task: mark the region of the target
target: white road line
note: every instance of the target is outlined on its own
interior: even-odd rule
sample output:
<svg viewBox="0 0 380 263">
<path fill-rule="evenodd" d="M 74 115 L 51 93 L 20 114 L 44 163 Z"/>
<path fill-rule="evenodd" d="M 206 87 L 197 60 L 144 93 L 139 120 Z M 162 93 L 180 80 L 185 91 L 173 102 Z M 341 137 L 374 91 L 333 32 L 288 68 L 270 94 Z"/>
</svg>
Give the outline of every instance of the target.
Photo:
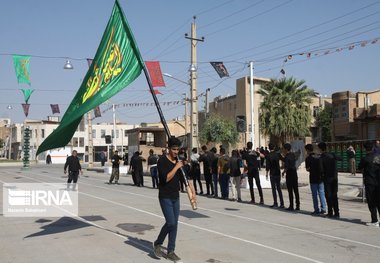
<svg viewBox="0 0 380 263">
<path fill-rule="evenodd" d="M 195 225 L 189 224 L 178 220 L 179 223 L 187 226 L 193 228 L 225 237 L 246 243 L 252 244 L 258 246 L 284 254 L 302 259 L 312 262 L 320 263 L 323 262 L 307 257 L 297 254 L 283 250 L 272 247 L 259 243 L 252 241 L 229 235 L 216 231 L 204 228 Z M 150 215 L 156 217 L 160 218 L 164 218 L 164 217 L 151 212 L 140 209 L 130 206 L 104 198 L 99 197 L 79 191 L 79 194 L 81 194 L 97 199 L 113 204 L 127 208 L 133 210 Z M 43 183 L 47 183 L 46 182 L 33 178 L 29 177 L 25 175 L 22 175 L 23 177 L 31 179 L 31 180 Z M 121 237 L 123 236 L 115 233 L 114 234 Z M 95 223 L 90 225 L 96 225 Z M 100 228 L 108 230 L 102 227 Z"/>
</svg>

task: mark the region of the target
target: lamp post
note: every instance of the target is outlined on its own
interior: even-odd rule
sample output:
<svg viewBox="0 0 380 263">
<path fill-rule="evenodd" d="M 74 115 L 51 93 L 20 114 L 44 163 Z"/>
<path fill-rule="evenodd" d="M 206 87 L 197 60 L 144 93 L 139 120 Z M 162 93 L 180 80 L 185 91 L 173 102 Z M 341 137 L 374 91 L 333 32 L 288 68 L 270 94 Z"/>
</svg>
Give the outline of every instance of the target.
<svg viewBox="0 0 380 263">
<path fill-rule="evenodd" d="M 10 131 L 8 143 L 8 158 L 10 161 L 11 157 L 12 141 L 12 137 L 13 129 L 11 125 L 11 121 L 9 124 L 10 128 Z M 7 110 L 11 110 L 14 108 L 10 105 L 8 105 L 7 108 Z"/>
</svg>

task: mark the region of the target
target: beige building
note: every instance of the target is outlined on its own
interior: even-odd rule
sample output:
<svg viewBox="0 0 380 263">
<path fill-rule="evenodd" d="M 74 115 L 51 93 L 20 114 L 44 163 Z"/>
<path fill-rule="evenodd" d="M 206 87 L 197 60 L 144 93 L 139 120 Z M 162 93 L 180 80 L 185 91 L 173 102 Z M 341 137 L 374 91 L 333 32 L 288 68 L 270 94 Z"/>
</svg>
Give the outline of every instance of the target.
<svg viewBox="0 0 380 263">
<path fill-rule="evenodd" d="M 251 141 L 251 129 L 252 125 L 251 120 L 251 113 L 250 78 L 247 76 L 236 80 L 236 94 L 231 96 L 223 97 L 216 97 L 209 105 L 209 114 L 216 114 L 236 122 L 239 115 L 240 121 L 245 124 L 240 133 L 240 139 L 237 145 L 240 149 L 244 147 L 248 141 Z M 261 95 L 256 93 L 261 87 L 261 86 L 270 81 L 270 79 L 254 77 L 253 79 L 254 87 L 254 105 L 253 109 L 254 119 L 254 139 L 255 143 L 254 147 L 266 146 L 268 144 L 268 140 L 260 133 L 259 124 L 259 109 L 262 99 Z"/>
<path fill-rule="evenodd" d="M 336 141 L 377 139 L 380 138 L 380 89 L 372 92 L 359 92 L 355 93 L 348 91 L 334 93 L 332 96 L 333 116 L 333 140 Z"/>
</svg>

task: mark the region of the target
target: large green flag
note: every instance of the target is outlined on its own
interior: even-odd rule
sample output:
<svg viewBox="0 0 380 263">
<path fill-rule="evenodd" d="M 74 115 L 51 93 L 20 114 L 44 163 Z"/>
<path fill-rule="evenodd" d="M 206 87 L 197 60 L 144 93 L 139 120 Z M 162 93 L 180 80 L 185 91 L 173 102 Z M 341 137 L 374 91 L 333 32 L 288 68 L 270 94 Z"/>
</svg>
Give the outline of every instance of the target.
<svg viewBox="0 0 380 263">
<path fill-rule="evenodd" d="M 13 55 L 13 58 L 16 75 L 19 84 L 20 83 L 25 83 L 30 85 L 29 65 L 30 63 L 30 56 L 17 55 Z"/>
<path fill-rule="evenodd" d="M 93 61 L 79 89 L 64 115 L 59 126 L 43 142 L 38 148 L 37 155 L 47 150 L 66 146 L 74 134 L 78 125 L 82 119 L 83 115 L 116 94 L 132 82 L 141 74 L 144 64 L 132 33 L 119 4 L 116 0 L 112 13 Z"/>
</svg>

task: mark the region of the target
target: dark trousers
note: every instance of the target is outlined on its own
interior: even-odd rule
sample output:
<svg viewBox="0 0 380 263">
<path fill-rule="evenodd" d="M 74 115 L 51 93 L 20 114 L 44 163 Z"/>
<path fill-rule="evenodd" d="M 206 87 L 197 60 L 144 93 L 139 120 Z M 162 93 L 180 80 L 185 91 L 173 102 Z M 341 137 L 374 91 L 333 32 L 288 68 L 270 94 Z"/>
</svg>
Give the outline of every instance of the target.
<svg viewBox="0 0 380 263">
<path fill-rule="evenodd" d="M 180 202 L 179 198 L 177 199 L 160 198 L 159 200 L 162 212 L 163 212 L 166 221 L 161 230 L 157 239 L 154 243 L 154 245 L 162 245 L 167 235 L 169 236 L 168 246 L 167 247 L 167 251 L 170 252 L 175 250 L 175 245 L 177 233 L 178 224 L 178 220 L 180 208 Z"/>
<path fill-rule="evenodd" d="M 133 169 L 131 173 L 132 177 L 133 183 L 135 185 L 137 185 L 136 173 Z"/>
<path fill-rule="evenodd" d="M 210 194 L 214 195 L 214 189 L 212 181 L 212 176 L 209 171 L 204 171 L 204 175 L 206 183 L 206 187 L 207 195 L 211 195 Z"/>
<path fill-rule="evenodd" d="M 333 211 L 335 215 L 339 215 L 338 195 L 338 181 L 335 179 L 331 180 L 326 181 L 328 182 L 324 182 L 325 189 L 325 193 L 328 209 L 328 215 L 333 215 Z"/>
<path fill-rule="evenodd" d="M 256 185 L 259 192 L 260 200 L 260 202 L 263 201 L 263 194 L 260 181 L 259 172 L 257 169 L 253 169 L 253 170 L 248 171 L 248 181 L 250 190 L 251 200 L 251 201 L 255 202 L 254 191 L 253 179 L 255 179 Z"/>
<path fill-rule="evenodd" d="M 371 214 L 371 223 L 378 222 L 377 212 L 380 216 L 380 186 L 370 185 L 365 185 L 366 197 L 368 205 L 369 210 Z"/>
<path fill-rule="evenodd" d="M 294 201 L 293 203 L 294 198 L 293 193 L 294 193 L 296 201 L 296 208 L 299 208 L 300 206 L 300 202 L 298 186 L 298 178 L 297 171 L 295 170 L 288 170 L 286 173 L 286 183 L 288 191 L 289 197 L 290 208 L 294 208 Z"/>
<path fill-rule="evenodd" d="M 219 176 L 219 180 L 221 192 L 221 196 L 223 199 L 227 199 L 229 194 L 229 174 L 220 174 Z"/>
<path fill-rule="evenodd" d="M 275 192 L 278 192 L 279 197 L 280 201 L 280 205 L 283 206 L 284 204 L 284 202 L 281 187 L 281 176 L 270 176 L 270 180 L 271 184 L 272 193 L 274 201 L 274 205 L 278 205 L 277 200 L 277 193 Z"/>
<path fill-rule="evenodd" d="M 135 170 L 136 185 L 139 186 L 144 186 L 143 175 L 143 171 L 141 170 Z"/>
<path fill-rule="evenodd" d="M 68 179 L 67 182 L 68 184 L 72 182 L 75 183 L 77 183 L 78 178 L 79 174 L 79 171 L 69 171 Z"/>
<path fill-rule="evenodd" d="M 152 167 L 150 168 L 150 172 L 152 179 L 152 184 L 153 188 L 156 188 L 156 185 L 158 189 L 158 180 L 157 167 Z"/>
<path fill-rule="evenodd" d="M 197 187 L 196 182 L 198 182 L 200 189 L 200 193 L 203 193 L 203 189 L 200 177 L 200 170 L 197 168 L 193 169 L 192 168 L 191 175 L 193 179 L 193 183 L 195 192 L 198 193 L 197 191 Z"/>
</svg>

